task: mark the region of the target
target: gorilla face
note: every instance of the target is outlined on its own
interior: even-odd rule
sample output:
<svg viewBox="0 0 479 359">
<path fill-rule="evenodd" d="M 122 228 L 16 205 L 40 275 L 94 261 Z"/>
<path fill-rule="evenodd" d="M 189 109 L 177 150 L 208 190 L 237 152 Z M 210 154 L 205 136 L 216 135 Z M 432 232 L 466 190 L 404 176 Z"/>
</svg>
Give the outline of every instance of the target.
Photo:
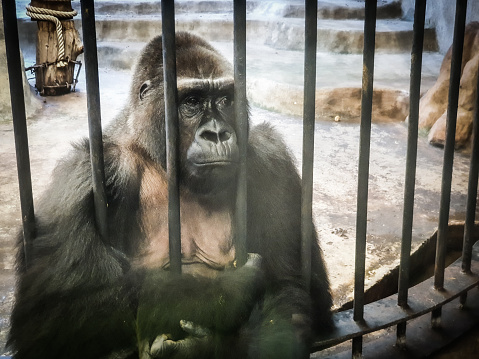
<svg viewBox="0 0 479 359">
<path fill-rule="evenodd" d="M 233 107 L 234 84 L 231 64 L 204 40 L 187 33 L 178 33 L 176 39 L 176 47 L 178 103 L 178 115 L 180 138 L 180 180 L 183 187 L 197 194 L 212 196 L 219 193 L 229 193 L 231 186 L 235 184 L 239 156 Z M 161 38 L 158 37 L 148 44 L 139 62 L 133 82 L 130 102 L 135 107 L 133 124 L 137 139 L 150 155 L 164 167 L 166 166 L 166 156 L 163 77 L 162 68 Z"/>
<path fill-rule="evenodd" d="M 188 188 L 197 193 L 211 194 L 212 192 L 227 189 L 233 183 L 237 170 L 239 154 L 235 129 L 233 106 L 233 79 L 207 79 L 183 79 L 178 82 L 178 92 L 179 106 L 178 110 L 180 125 L 181 159 L 182 176 L 187 182 Z"/>
</svg>

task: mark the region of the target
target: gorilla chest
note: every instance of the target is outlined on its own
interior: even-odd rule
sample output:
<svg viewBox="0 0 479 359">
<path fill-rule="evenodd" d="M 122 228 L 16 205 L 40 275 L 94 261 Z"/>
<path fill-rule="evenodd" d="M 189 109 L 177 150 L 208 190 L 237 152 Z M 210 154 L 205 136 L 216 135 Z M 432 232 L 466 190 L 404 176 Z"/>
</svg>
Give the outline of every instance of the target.
<svg viewBox="0 0 479 359">
<path fill-rule="evenodd" d="M 204 269 L 220 270 L 231 265 L 235 257 L 235 251 L 232 241 L 232 216 L 228 210 L 209 210 L 194 200 L 180 198 L 181 245 L 183 272 L 204 273 Z M 169 266 L 168 212 L 167 207 L 167 199 L 163 196 L 152 196 L 142 202 L 142 208 L 141 221 L 145 239 L 141 252 L 141 263 L 150 268 L 165 268 Z"/>
</svg>

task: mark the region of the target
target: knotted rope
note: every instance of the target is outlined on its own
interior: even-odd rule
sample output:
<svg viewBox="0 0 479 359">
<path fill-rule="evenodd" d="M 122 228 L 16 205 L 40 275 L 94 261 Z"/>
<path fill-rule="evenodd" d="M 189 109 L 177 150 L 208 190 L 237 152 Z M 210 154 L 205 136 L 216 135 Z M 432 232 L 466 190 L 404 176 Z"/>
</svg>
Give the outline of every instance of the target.
<svg viewBox="0 0 479 359">
<path fill-rule="evenodd" d="M 57 67 L 62 67 L 67 66 L 68 62 L 64 60 L 64 41 L 62 27 L 61 22 L 57 19 L 62 18 L 69 18 L 73 17 L 77 15 L 77 11 L 63 11 L 53 10 L 44 8 L 34 7 L 29 5 L 25 7 L 27 8 L 26 14 L 30 17 L 35 20 L 41 20 L 53 22 L 56 26 L 57 38 L 58 42 L 58 46 Z"/>
</svg>

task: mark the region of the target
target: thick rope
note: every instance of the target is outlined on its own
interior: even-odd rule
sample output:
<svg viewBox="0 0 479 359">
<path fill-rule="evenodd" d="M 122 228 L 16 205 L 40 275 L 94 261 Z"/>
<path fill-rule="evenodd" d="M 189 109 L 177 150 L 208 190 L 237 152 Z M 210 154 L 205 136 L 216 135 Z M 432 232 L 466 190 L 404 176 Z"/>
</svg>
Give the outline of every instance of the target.
<svg viewBox="0 0 479 359">
<path fill-rule="evenodd" d="M 26 14 L 30 17 L 35 20 L 40 20 L 49 21 L 54 23 L 56 27 L 58 46 L 57 67 L 62 67 L 67 66 L 68 62 L 64 60 L 64 43 L 62 27 L 61 23 L 57 18 L 68 18 L 76 16 L 78 14 L 75 10 L 67 12 L 68 11 L 61 11 L 35 7 L 29 5 L 25 8 L 27 9 Z"/>
</svg>

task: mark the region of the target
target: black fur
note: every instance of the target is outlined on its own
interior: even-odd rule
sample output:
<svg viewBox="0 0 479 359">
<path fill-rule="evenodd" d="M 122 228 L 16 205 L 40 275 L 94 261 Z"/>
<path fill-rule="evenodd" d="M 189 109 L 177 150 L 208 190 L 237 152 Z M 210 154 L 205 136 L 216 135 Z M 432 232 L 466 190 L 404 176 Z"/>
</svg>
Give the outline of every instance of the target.
<svg viewBox="0 0 479 359">
<path fill-rule="evenodd" d="M 266 123 L 250 129 L 248 152 L 248 222 L 247 251 L 262 255 L 262 265 L 220 270 L 214 278 L 189 275 L 175 276 L 161 268 L 151 268 L 142 264 L 141 249 L 150 242 L 141 223 L 147 214 L 142 204 L 142 181 L 153 173 L 163 179 L 166 159 L 161 41 L 160 37 L 152 40 L 144 50 L 134 75 L 129 103 L 104 135 L 104 154 L 107 185 L 109 238 L 102 238 L 95 223 L 88 141 L 82 142 L 55 168 L 51 185 L 37 206 L 37 233 L 32 245 L 31 262 L 26 269 L 21 245 L 18 254 L 18 281 L 8 344 L 18 358 L 117 358 L 138 357 L 138 347 L 144 339 L 150 345 L 160 334 L 169 334 L 173 341 L 188 337 L 179 326 L 179 320 L 188 320 L 208 329 L 211 334 L 172 354 L 178 358 L 247 357 L 295 358 L 307 354 L 313 330 L 329 327 L 331 300 L 327 276 L 316 236 L 313 240 L 311 294 L 306 291 L 301 275 L 300 250 L 300 180 L 290 154 L 278 133 Z M 219 78 L 231 75 L 231 66 L 209 45 L 201 39 L 186 33 L 179 33 L 176 38 L 178 78 Z M 193 136 L 182 126 L 182 191 L 206 208 L 231 210 L 235 201 L 233 186 L 225 184 L 225 190 L 209 195 L 189 188 L 185 138 Z"/>
</svg>

